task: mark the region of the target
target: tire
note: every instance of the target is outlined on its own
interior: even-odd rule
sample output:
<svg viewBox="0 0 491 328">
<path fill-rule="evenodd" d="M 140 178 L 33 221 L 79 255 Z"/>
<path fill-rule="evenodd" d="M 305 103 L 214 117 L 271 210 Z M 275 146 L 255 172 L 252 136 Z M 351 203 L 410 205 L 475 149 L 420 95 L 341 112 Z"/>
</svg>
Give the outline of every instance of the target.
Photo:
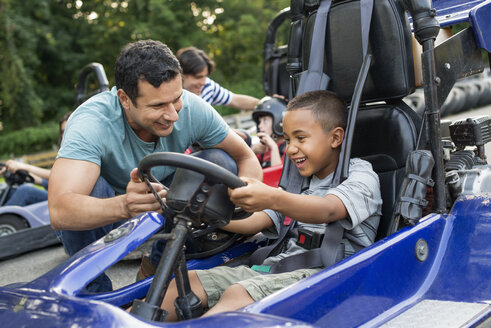
<svg viewBox="0 0 491 328">
<path fill-rule="evenodd" d="M 1 215 L 0 216 L 0 237 L 14 233 L 20 230 L 25 229 L 29 227 L 28 223 L 22 218 L 20 216 L 13 214 L 3 214 Z"/>
</svg>

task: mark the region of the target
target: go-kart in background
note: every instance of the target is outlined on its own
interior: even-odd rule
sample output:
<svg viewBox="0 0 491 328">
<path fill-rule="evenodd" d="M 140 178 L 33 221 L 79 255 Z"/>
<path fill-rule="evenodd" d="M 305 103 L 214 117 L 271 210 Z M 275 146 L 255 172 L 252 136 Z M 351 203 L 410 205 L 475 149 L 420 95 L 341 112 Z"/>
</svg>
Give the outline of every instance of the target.
<svg viewBox="0 0 491 328">
<path fill-rule="evenodd" d="M 18 282 L 30 281 L 40 276 L 68 258 L 61 245 L 57 245 L 21 255 L 13 258 L 0 261 L 0 286 Z M 139 266 L 141 260 L 125 260 L 121 261 L 106 271 L 112 280 L 114 288 L 116 289 L 134 282 Z M 491 104 L 481 108 L 449 116 L 444 118 L 452 121 L 464 119 L 470 117 L 477 117 L 485 115 L 491 116 Z M 491 156 L 491 142 L 485 146 L 485 150 L 488 157 L 488 163 Z"/>
</svg>

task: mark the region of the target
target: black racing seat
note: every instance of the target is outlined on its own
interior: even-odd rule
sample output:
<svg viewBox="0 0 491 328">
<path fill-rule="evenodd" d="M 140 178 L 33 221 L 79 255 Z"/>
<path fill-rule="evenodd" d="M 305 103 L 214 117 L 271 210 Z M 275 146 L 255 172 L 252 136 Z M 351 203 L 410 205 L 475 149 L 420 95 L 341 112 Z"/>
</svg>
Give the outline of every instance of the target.
<svg viewBox="0 0 491 328">
<path fill-rule="evenodd" d="M 383 202 L 382 215 L 377 233 L 376 241 L 390 234 L 394 226 L 393 214 L 396 200 L 405 174 L 406 159 L 409 153 L 416 148 L 417 136 L 417 128 L 421 122 L 420 117 L 406 104 L 400 102 L 396 104 L 372 105 L 360 110 L 357 119 L 356 129 L 352 146 L 352 157 L 360 157 L 370 162 L 379 177 Z"/>
<path fill-rule="evenodd" d="M 372 165 L 380 180 L 383 203 L 382 216 L 377 235 L 377 240 L 386 236 L 392 231 L 394 207 L 404 176 L 407 156 L 411 151 L 416 149 L 417 138 L 421 123 L 421 117 L 401 100 L 415 90 L 411 29 L 401 1 L 397 0 L 374 0 L 374 5 L 370 29 L 369 50 L 374 57 L 363 92 L 361 100 L 362 104 L 357 117 L 352 146 L 351 157 L 358 157 L 368 160 Z M 360 17 L 360 3 L 356 0 L 348 0 L 338 1 L 334 0 L 328 17 L 326 35 L 324 70 L 331 80 L 327 88 L 335 92 L 348 103 L 351 99 L 356 81 L 362 62 L 362 55 Z M 302 22 L 302 60 L 303 70 L 307 69 L 316 13 L 316 9 L 305 8 L 307 13 Z M 301 183 L 298 170 L 286 160 L 280 184 L 284 189 L 290 183 Z"/>
<path fill-rule="evenodd" d="M 290 20 L 290 12 L 289 8 L 285 8 L 277 14 L 269 24 L 264 45 L 264 50 L 263 54 L 264 58 L 263 67 L 263 89 L 266 95 L 271 96 L 275 95 L 280 95 L 288 99 L 292 98 L 291 84 L 289 75 L 286 69 L 288 57 L 287 54 L 288 49 L 286 45 L 278 46 L 277 41 L 277 33 L 281 25 Z"/>
</svg>

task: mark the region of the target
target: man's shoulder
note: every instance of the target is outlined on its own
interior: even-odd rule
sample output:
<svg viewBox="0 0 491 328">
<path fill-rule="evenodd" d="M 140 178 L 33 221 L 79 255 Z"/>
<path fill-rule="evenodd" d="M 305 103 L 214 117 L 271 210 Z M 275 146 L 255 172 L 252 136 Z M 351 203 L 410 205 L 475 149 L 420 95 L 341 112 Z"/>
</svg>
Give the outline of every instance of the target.
<svg viewBox="0 0 491 328">
<path fill-rule="evenodd" d="M 73 117 L 72 121 L 77 121 L 80 123 L 87 123 L 91 124 L 96 123 L 101 123 L 114 122 L 122 116 L 122 110 L 119 103 L 119 100 L 115 92 L 111 91 L 106 91 L 93 96 L 77 108 L 72 115 Z"/>
</svg>

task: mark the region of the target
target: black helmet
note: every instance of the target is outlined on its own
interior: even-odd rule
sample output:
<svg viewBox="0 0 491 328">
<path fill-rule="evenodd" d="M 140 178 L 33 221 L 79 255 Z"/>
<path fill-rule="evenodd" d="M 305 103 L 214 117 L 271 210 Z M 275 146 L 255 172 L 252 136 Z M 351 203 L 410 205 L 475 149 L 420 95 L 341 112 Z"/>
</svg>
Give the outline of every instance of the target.
<svg viewBox="0 0 491 328">
<path fill-rule="evenodd" d="M 268 115 L 272 116 L 273 120 L 273 133 L 278 136 L 283 136 L 283 118 L 286 108 L 287 103 L 284 99 L 274 97 L 266 96 L 261 99 L 254 109 L 252 115 L 253 120 L 256 122 L 257 129 L 259 132 L 259 119 L 261 116 Z"/>
</svg>

